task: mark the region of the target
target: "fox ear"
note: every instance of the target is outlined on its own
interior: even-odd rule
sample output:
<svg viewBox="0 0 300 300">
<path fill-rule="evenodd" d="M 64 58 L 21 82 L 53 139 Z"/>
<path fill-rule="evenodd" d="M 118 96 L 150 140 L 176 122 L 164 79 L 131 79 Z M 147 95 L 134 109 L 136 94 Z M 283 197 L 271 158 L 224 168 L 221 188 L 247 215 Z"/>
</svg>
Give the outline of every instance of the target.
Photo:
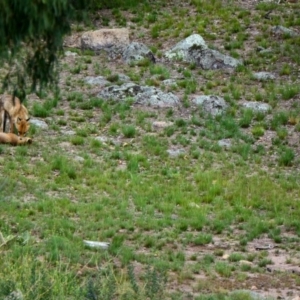
<svg viewBox="0 0 300 300">
<path fill-rule="evenodd" d="M 30 119 L 30 117 L 26 119 L 27 123 Z"/>
<path fill-rule="evenodd" d="M 20 122 L 22 119 L 19 117 L 18 116 L 17 122 Z"/>
</svg>

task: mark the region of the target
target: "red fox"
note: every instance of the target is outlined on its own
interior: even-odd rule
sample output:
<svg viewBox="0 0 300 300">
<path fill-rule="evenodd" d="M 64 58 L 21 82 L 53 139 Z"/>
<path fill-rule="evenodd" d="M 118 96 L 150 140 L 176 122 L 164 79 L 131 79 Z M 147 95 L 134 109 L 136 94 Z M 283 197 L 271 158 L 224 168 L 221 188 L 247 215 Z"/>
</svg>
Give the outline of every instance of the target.
<svg viewBox="0 0 300 300">
<path fill-rule="evenodd" d="M 8 133 L 0 132 L 0 143 L 9 144 L 16 146 L 17 145 L 31 144 L 32 143 L 32 139 L 28 137 L 22 137 L 15 135 L 17 134 L 12 133 Z"/>
<path fill-rule="evenodd" d="M 25 106 L 21 104 L 20 99 L 11 95 L 2 95 L 0 98 L 0 120 L 1 122 L 0 127 L 1 131 L 5 132 L 6 118 L 8 116 L 10 123 L 10 128 L 9 132 L 12 133 L 14 132 L 14 126 L 15 126 L 20 136 L 24 136 L 30 128 L 28 112 Z"/>
</svg>

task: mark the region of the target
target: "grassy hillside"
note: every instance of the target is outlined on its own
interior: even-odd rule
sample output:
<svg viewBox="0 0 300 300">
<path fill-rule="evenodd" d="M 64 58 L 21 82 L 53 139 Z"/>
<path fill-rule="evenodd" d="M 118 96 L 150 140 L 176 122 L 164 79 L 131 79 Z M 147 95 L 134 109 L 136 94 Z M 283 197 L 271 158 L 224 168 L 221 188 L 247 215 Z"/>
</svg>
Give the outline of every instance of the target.
<svg viewBox="0 0 300 300">
<path fill-rule="evenodd" d="M 128 27 L 131 33 L 131 40 L 144 43 L 151 48 L 158 60 L 154 66 L 148 62 L 135 65 L 126 65 L 118 61 L 108 60 L 106 55 L 72 49 L 77 55 L 64 57 L 61 62 L 60 95 L 55 97 L 49 92 L 38 96 L 29 94 L 27 105 L 32 116 L 47 122 L 48 130 L 32 125 L 29 134 L 35 140 L 29 147 L 0 146 L 0 300 L 17 290 L 27 299 L 252 299 L 257 293 L 266 296 L 287 298 L 299 294 L 299 245 L 300 235 L 299 168 L 300 104 L 299 99 L 300 35 L 276 34 L 271 29 L 279 24 L 300 34 L 300 4 L 247 1 L 154 1 L 124 9 L 103 10 L 96 13 L 87 26 L 74 25 L 74 32 L 102 27 Z M 135 105 L 130 98 L 122 102 L 104 100 L 96 97 L 98 90 L 83 81 L 86 76 L 103 76 L 113 84 L 120 83 L 119 73 L 129 76 L 137 84 L 152 85 L 181 96 L 180 107 L 161 109 Z M 203 71 L 192 64 L 163 62 L 163 52 L 193 33 L 201 34 L 209 46 L 244 61 L 244 65 L 233 71 L 219 70 Z M 191 102 L 192 96 L 204 94 L 221 95 L 230 106 L 226 113 L 215 118 L 208 116 Z M 239 105 L 247 100 L 269 103 L 273 109 L 267 114 L 255 113 Z M 266 71 L 275 73 L 276 79 L 262 82 L 253 79 L 253 72 Z M 83 240 L 110 242 L 108 249 L 88 248 Z M 169 78 L 175 79 L 178 86 L 164 87 L 161 82 Z M 232 148 L 223 148 L 218 142 L 223 139 L 232 141 Z M 162 127 L 157 125 L 157 121 L 164 122 Z"/>
</svg>

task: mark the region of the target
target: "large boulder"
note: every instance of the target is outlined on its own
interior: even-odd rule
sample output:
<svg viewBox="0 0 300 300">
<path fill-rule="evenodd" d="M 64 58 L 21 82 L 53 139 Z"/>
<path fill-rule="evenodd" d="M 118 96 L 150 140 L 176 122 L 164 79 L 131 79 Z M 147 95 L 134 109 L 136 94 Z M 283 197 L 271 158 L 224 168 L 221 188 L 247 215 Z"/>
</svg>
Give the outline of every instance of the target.
<svg viewBox="0 0 300 300">
<path fill-rule="evenodd" d="M 199 67 L 206 70 L 210 69 L 233 68 L 237 67 L 238 65 L 242 64 L 242 61 L 223 54 L 218 51 L 208 48 L 204 40 L 201 36 L 197 34 L 193 34 L 177 44 L 170 50 L 165 53 L 165 58 L 172 60 L 182 60 L 191 63 L 195 63 Z"/>
<path fill-rule="evenodd" d="M 129 30 L 125 28 L 118 28 L 114 29 L 101 29 L 93 31 L 88 31 L 82 34 L 81 39 L 81 49 L 89 49 L 97 52 L 101 50 L 105 50 L 112 57 L 117 55 L 121 55 L 125 48 L 129 43 Z"/>
<path fill-rule="evenodd" d="M 190 49 L 196 48 L 200 50 L 204 50 L 209 48 L 208 47 L 205 42 L 203 38 L 198 34 L 194 34 L 176 44 L 173 48 L 165 53 L 165 56 L 169 59 L 181 59 L 184 61 L 190 61 L 191 59 L 190 55 L 189 54 Z"/>
<path fill-rule="evenodd" d="M 135 42 L 130 43 L 132 44 L 127 45 L 125 49 L 124 50 L 122 57 L 125 62 L 129 64 L 132 63 L 139 61 L 146 58 L 155 63 L 155 59 L 154 55 L 150 49 L 145 45 L 141 43 Z"/>
<path fill-rule="evenodd" d="M 125 100 L 127 98 L 133 98 L 135 104 L 149 105 L 156 107 L 172 107 L 175 105 L 179 104 L 179 98 L 175 95 L 171 93 L 166 93 L 157 88 L 149 86 L 141 86 L 134 83 L 125 83 L 121 85 L 114 85 L 104 88 L 97 96 L 101 98 L 106 100 L 113 99 L 119 101 Z"/>
</svg>

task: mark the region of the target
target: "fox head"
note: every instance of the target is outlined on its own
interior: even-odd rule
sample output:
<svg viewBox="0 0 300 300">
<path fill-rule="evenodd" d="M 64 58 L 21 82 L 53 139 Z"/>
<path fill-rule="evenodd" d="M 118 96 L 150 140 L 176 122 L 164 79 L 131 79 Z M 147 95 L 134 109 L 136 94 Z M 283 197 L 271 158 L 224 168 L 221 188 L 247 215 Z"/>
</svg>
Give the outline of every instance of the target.
<svg viewBox="0 0 300 300">
<path fill-rule="evenodd" d="M 28 119 L 18 117 L 17 120 L 16 125 L 15 123 L 16 127 L 17 131 L 18 131 L 18 135 L 22 137 L 27 133 L 30 127 L 30 123 L 29 122 L 30 118 L 26 118 Z"/>
</svg>

